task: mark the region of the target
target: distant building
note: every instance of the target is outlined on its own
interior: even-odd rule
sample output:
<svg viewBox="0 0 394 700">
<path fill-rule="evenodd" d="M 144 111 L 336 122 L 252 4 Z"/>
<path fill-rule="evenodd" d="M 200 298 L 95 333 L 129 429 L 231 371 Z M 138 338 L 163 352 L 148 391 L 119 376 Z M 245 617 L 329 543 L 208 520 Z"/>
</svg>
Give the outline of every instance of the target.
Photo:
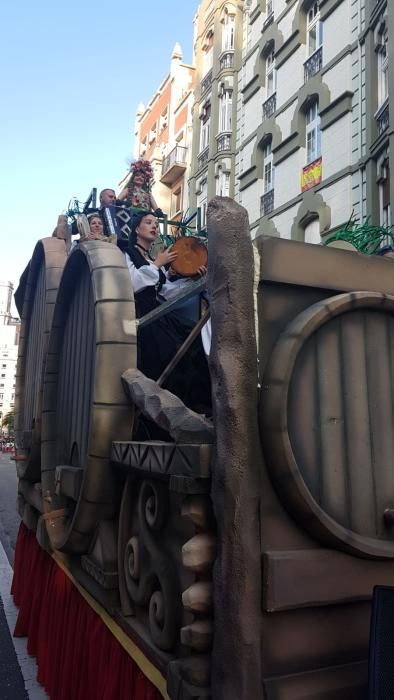
<svg viewBox="0 0 394 700">
<path fill-rule="evenodd" d="M 153 196 L 162 210 L 172 218 L 188 209 L 188 196 L 187 179 L 189 174 L 191 153 L 192 115 L 194 76 L 195 71 L 193 67 L 182 62 L 182 49 L 177 43 L 172 53 L 169 72 L 153 95 L 147 106 L 140 104 L 136 117 L 135 126 L 135 158 L 143 157 L 151 162 L 156 180 L 153 189 Z"/>
<path fill-rule="evenodd" d="M 195 19 L 195 43 L 194 47 L 196 72 L 195 103 L 193 113 L 193 150 L 189 192 L 191 207 L 201 207 L 202 226 L 206 224 L 207 202 L 216 194 L 227 196 L 235 196 L 235 164 L 237 125 L 238 72 L 241 67 L 243 24 L 243 2 L 228 2 L 221 0 L 202 0 Z"/>
<path fill-rule="evenodd" d="M 13 286 L 11 282 L 0 281 L 0 431 L 2 420 L 7 413 L 13 410 L 15 401 L 15 380 L 19 338 L 20 326 L 19 320 L 12 317 L 11 312 L 11 305 L 13 290 Z"/>
<path fill-rule="evenodd" d="M 368 216 L 373 224 L 390 224 L 394 195 L 393 184 L 390 179 L 390 159 L 394 150 L 390 119 L 394 111 L 390 102 L 394 93 L 394 72 L 389 65 L 389 55 L 394 43 L 394 5 L 385 0 L 312 0 L 291 2 L 284 0 L 252 0 L 245 4 L 243 62 L 239 77 L 239 101 L 237 115 L 236 199 L 247 208 L 253 235 L 270 234 L 312 243 L 320 243 L 327 232 L 343 226 L 353 214 L 361 220 Z"/>
</svg>

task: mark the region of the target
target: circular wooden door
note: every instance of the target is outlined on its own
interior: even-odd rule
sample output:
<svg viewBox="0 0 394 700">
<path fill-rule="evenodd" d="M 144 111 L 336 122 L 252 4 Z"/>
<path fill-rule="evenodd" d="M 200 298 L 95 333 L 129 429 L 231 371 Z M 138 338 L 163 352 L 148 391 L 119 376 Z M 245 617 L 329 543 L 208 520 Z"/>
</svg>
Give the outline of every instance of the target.
<svg viewBox="0 0 394 700">
<path fill-rule="evenodd" d="M 134 413 L 122 389 L 121 376 L 126 369 L 136 366 L 136 347 L 135 314 L 131 282 L 124 256 L 116 246 L 100 241 L 91 241 L 80 245 L 70 255 L 64 270 L 55 309 L 44 380 L 42 454 L 42 484 L 44 516 L 52 546 L 57 549 L 81 553 L 87 551 L 98 521 L 116 516 L 119 506 L 118 484 L 109 461 L 112 440 L 130 440 Z"/>
<path fill-rule="evenodd" d="M 337 296 L 312 306 L 298 316 L 285 330 L 274 347 L 263 380 L 260 417 L 263 447 L 267 465 L 279 495 L 295 518 L 315 537 L 327 544 L 365 557 L 394 558 L 394 297 L 377 293 L 357 292 Z"/>
<path fill-rule="evenodd" d="M 47 238 L 38 242 L 34 250 L 30 265 L 23 305 L 16 377 L 15 409 L 16 459 L 18 476 L 31 482 L 36 482 L 40 480 L 41 411 L 44 367 L 55 302 L 60 281 L 66 259 L 65 242 L 54 238 Z"/>
</svg>

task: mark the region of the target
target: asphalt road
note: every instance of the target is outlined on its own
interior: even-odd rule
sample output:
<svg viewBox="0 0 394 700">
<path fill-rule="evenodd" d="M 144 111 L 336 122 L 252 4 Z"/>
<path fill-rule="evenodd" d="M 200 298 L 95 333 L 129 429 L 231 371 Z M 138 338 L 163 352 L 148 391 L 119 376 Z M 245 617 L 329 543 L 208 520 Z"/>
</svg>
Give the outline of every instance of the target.
<svg viewBox="0 0 394 700">
<path fill-rule="evenodd" d="M 11 566 L 13 565 L 14 554 L 16 539 L 20 521 L 20 518 L 16 510 L 17 482 L 15 467 L 15 462 L 12 461 L 9 453 L 4 453 L 0 452 L 0 538 Z"/>
<path fill-rule="evenodd" d="M 10 459 L 10 454 L 0 452 L 0 539 L 11 567 L 13 564 L 15 545 L 20 519 L 16 511 L 17 481 L 14 462 Z M 29 696 L 22 675 L 6 618 L 4 608 L 4 601 L 0 595 L 0 700 L 28 700 Z M 0 588 L 8 606 L 10 601 L 8 596 L 10 580 L 5 572 L 5 565 L 0 564 Z M 2 555 L 5 562 L 4 551 Z"/>
</svg>

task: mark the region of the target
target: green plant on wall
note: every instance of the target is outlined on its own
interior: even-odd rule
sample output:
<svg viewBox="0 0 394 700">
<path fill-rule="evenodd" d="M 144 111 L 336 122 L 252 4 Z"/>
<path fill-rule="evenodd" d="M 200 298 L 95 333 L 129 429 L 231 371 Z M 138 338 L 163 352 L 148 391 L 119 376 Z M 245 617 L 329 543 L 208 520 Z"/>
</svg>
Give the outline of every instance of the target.
<svg viewBox="0 0 394 700">
<path fill-rule="evenodd" d="M 352 216 L 344 227 L 333 234 L 328 236 L 323 245 L 328 245 L 336 241 L 344 241 L 350 243 L 359 251 L 365 254 L 370 255 L 377 254 L 383 246 L 391 246 L 394 248 L 394 226 L 375 226 L 371 225 L 368 218 L 362 224 Z"/>
</svg>

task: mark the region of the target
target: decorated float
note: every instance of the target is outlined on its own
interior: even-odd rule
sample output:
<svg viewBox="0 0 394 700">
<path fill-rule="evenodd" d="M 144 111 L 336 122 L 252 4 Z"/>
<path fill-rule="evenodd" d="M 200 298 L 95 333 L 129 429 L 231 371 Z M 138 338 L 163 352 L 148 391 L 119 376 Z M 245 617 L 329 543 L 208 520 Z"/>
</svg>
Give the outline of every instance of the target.
<svg viewBox="0 0 394 700">
<path fill-rule="evenodd" d="M 16 438 L 17 442 L 18 508 L 22 520 L 16 548 L 13 593 L 19 612 L 15 635 L 27 636 L 29 652 L 37 657 L 38 677 L 51 698 L 213 700 L 361 700 L 370 686 L 371 698 L 390 697 L 377 694 L 381 669 L 367 677 L 373 587 L 394 585 L 394 453 L 392 400 L 394 384 L 394 275 L 391 261 L 346 251 L 267 237 L 252 247 L 246 211 L 227 198 L 214 198 L 208 208 L 209 294 L 213 336 L 209 361 L 212 395 L 212 419 L 190 410 L 180 400 L 136 369 L 138 329 L 147 319 L 136 319 L 131 281 L 122 251 L 103 241 L 83 241 L 68 256 L 62 221 L 53 237 L 39 240 L 16 295 L 22 326 L 17 377 Z M 161 429 L 163 440 L 136 439 L 136 426 L 142 415 Z"/>
</svg>

